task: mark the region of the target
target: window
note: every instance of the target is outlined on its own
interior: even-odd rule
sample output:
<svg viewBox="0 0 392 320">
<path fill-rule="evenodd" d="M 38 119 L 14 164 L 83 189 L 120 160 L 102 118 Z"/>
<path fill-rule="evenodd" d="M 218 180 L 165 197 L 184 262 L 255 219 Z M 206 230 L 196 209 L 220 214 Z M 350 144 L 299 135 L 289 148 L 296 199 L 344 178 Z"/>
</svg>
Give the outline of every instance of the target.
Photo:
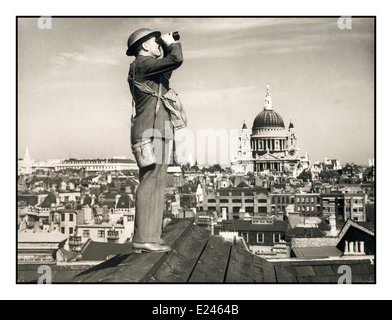
<svg viewBox="0 0 392 320">
<path fill-rule="evenodd" d="M 244 239 L 245 242 L 248 242 L 248 233 L 247 232 L 243 232 L 241 235 Z"/>
<path fill-rule="evenodd" d="M 100 238 L 104 238 L 105 236 L 105 231 L 103 230 L 98 230 L 98 237 Z"/>
<path fill-rule="evenodd" d="M 245 199 L 245 203 L 254 203 L 254 200 L 252 199 Z"/>
<path fill-rule="evenodd" d="M 258 203 L 267 203 L 267 200 L 265 199 L 258 199 Z"/>
<path fill-rule="evenodd" d="M 132 215 L 128 216 L 127 217 L 127 221 L 130 222 L 134 221 L 134 216 Z"/>
<path fill-rule="evenodd" d="M 254 207 L 253 206 L 251 207 L 245 207 L 245 212 L 250 213 L 254 213 Z"/>
<path fill-rule="evenodd" d="M 69 229 L 69 233 L 71 236 L 74 232 L 74 228 L 70 227 Z"/>
<path fill-rule="evenodd" d="M 60 230 L 61 233 L 65 234 L 65 228 L 63 227 L 61 227 Z"/>
<path fill-rule="evenodd" d="M 90 238 L 90 230 L 83 230 L 83 237 L 86 238 Z"/>
<path fill-rule="evenodd" d="M 73 214 L 69 214 L 69 221 L 72 222 L 74 221 L 74 215 Z"/>
<path fill-rule="evenodd" d="M 264 241 L 264 234 L 262 233 L 257 233 L 257 242 L 259 243 L 263 243 Z"/>
<path fill-rule="evenodd" d="M 208 203 L 216 203 L 216 200 L 214 199 L 208 199 Z"/>
<path fill-rule="evenodd" d="M 279 243 L 281 240 L 281 235 L 278 233 L 274 233 L 273 235 L 273 239 L 274 243 Z"/>
<path fill-rule="evenodd" d="M 222 199 L 221 198 L 220 203 L 227 203 L 230 201 L 227 199 Z"/>
<path fill-rule="evenodd" d="M 65 213 L 61 213 L 61 221 L 64 222 L 65 220 Z"/>
</svg>

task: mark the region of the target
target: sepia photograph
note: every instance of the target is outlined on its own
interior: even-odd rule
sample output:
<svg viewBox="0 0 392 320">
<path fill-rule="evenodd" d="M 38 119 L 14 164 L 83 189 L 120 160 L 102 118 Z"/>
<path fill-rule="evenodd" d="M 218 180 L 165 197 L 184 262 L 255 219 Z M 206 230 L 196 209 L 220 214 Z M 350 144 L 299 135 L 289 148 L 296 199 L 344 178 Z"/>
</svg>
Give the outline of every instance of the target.
<svg viewBox="0 0 392 320">
<path fill-rule="evenodd" d="M 16 284 L 73 284 L 81 288 L 85 284 L 152 284 L 200 285 L 239 284 L 255 286 L 262 290 L 261 285 L 376 284 L 376 16 L 24 16 L 16 16 L 16 143 L 17 161 L 16 230 Z M 153 312 L 167 315 L 170 310 L 160 305 Z"/>
</svg>

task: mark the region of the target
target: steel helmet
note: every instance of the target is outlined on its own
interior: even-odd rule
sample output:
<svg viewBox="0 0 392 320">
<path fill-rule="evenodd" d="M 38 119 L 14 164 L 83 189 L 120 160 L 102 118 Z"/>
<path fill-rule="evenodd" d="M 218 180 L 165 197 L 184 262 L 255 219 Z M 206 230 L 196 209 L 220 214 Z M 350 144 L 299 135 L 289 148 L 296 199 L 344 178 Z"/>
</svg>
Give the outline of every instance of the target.
<svg viewBox="0 0 392 320">
<path fill-rule="evenodd" d="M 131 56 L 135 54 L 134 50 L 135 50 L 137 42 L 138 43 L 140 43 L 144 41 L 142 40 L 146 40 L 151 37 L 156 37 L 157 39 L 161 37 L 161 32 L 152 30 L 147 28 L 142 28 L 140 29 L 139 29 L 134 32 L 129 36 L 127 46 L 128 44 L 128 50 L 127 48 L 126 54 L 127 56 Z"/>
</svg>

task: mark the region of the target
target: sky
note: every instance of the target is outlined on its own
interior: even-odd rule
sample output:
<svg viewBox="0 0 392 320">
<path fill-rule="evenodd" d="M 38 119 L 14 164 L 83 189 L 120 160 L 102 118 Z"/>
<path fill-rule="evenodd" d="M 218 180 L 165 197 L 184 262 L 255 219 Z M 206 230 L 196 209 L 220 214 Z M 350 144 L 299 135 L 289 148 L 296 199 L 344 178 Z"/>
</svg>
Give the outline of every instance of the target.
<svg viewBox="0 0 392 320">
<path fill-rule="evenodd" d="M 77 158 L 110 158 L 114 156 L 133 158 L 129 141 L 131 106 L 132 101 L 127 82 L 128 67 L 134 59 L 125 55 L 127 39 L 135 29 L 145 27 L 165 33 L 179 30 L 185 63 L 172 75 L 171 85 L 178 93 L 185 107 L 188 118 L 188 127 L 177 132 L 179 138 L 183 137 L 184 154 L 191 153 L 196 160 L 202 130 L 227 133 L 231 147 L 207 154 L 206 159 L 226 165 L 237 143 L 230 133 L 240 130 L 244 121 L 250 129 L 254 119 L 263 109 L 266 86 L 269 84 L 274 110 L 283 117 L 287 129 L 291 119 L 295 127 L 301 156 L 307 152 L 312 163 L 328 158 L 337 159 L 343 164 L 349 162 L 367 165 L 369 158 L 374 158 L 375 109 L 374 62 L 374 20 L 369 18 L 351 18 L 351 29 L 339 29 L 338 18 L 265 18 L 235 17 L 229 18 L 189 17 L 69 18 L 52 18 L 50 29 L 40 29 L 37 18 L 18 18 L 17 59 L 18 91 L 17 100 L 17 157 L 23 157 L 27 146 L 32 159 L 39 160 Z"/>
</svg>

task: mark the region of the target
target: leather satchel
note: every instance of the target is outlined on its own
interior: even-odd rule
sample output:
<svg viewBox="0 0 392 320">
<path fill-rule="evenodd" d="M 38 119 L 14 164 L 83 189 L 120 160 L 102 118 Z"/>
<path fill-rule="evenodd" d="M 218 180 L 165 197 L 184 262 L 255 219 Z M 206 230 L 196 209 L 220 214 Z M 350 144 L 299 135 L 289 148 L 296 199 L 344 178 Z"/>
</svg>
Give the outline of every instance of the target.
<svg viewBox="0 0 392 320">
<path fill-rule="evenodd" d="M 167 93 L 159 98 L 162 100 L 164 106 L 169 113 L 169 117 L 172 123 L 175 130 L 183 128 L 187 126 L 187 117 L 182 103 L 174 89 L 170 88 Z M 149 86 L 145 83 L 142 83 L 137 81 L 133 81 L 134 85 L 141 91 L 148 94 L 159 97 L 160 95 L 154 90 Z"/>
<path fill-rule="evenodd" d="M 139 168 L 142 168 L 153 165 L 159 163 L 154 150 L 153 140 L 154 139 L 150 138 L 135 144 L 131 146 L 135 159 Z M 142 91 L 153 95 L 154 96 L 157 94 L 157 101 L 155 111 L 155 118 L 158 111 L 160 105 L 161 89 L 161 83 L 159 86 L 159 90 L 158 94 L 146 84 L 142 84 L 135 81 L 134 84 Z M 135 103 L 134 98 L 132 101 L 132 113 L 131 122 L 133 127 Z M 155 119 L 154 121 L 154 128 L 155 126 Z"/>
<path fill-rule="evenodd" d="M 169 117 L 172 123 L 175 130 L 177 130 L 183 128 L 187 126 L 187 118 L 183 105 L 174 89 L 169 89 L 166 94 L 161 97 L 163 104 L 167 110 L 169 114 Z"/>
</svg>

